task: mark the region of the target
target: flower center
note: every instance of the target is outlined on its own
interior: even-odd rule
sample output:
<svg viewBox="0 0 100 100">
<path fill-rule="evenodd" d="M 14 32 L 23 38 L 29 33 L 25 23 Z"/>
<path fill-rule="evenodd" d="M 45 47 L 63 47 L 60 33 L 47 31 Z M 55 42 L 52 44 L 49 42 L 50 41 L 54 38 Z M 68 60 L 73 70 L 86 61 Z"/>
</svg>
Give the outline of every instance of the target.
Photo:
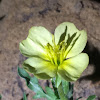
<svg viewBox="0 0 100 100">
<path fill-rule="evenodd" d="M 52 40 L 53 42 L 53 46 L 52 46 L 48 43 L 46 47 L 45 45 L 45 49 L 47 53 L 47 57 L 49 60 L 50 62 L 51 60 L 51 63 L 57 66 L 59 66 L 65 59 L 66 61 L 66 58 L 68 54 L 73 47 L 80 36 L 80 34 L 76 36 L 77 32 L 75 33 L 74 33 L 71 37 L 69 33 L 68 36 L 67 40 L 65 40 L 65 37 L 66 29 L 65 32 L 62 34 L 58 44 L 56 45 L 54 41 L 54 36 Z"/>
<path fill-rule="evenodd" d="M 65 54 L 64 56 L 65 52 L 66 43 L 62 41 L 62 42 L 57 45 L 54 43 L 54 46 L 52 46 L 48 43 L 46 47 L 45 45 L 45 47 L 47 54 L 48 59 L 52 62 L 51 63 L 57 66 L 59 66 L 65 59 Z"/>
</svg>

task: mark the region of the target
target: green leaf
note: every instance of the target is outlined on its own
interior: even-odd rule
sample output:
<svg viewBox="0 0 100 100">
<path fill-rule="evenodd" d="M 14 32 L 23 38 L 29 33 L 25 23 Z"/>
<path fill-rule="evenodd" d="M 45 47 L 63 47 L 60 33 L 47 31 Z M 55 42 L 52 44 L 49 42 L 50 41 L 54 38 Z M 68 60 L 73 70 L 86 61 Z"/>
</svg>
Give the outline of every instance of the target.
<svg viewBox="0 0 100 100">
<path fill-rule="evenodd" d="M 0 93 L 0 100 L 1 100 L 2 97 Z"/>
<path fill-rule="evenodd" d="M 54 92 L 52 91 L 52 94 L 49 93 L 49 91 L 47 91 L 47 94 L 43 90 L 40 85 L 37 83 L 37 78 L 35 77 L 34 78 L 31 78 L 29 86 L 27 86 L 37 94 L 33 97 L 34 99 L 38 99 L 38 98 L 47 98 L 48 100 L 56 100 L 55 98 L 57 97 L 54 95 Z M 48 86 L 49 90 L 51 89 Z M 36 82 L 36 83 L 35 83 Z M 47 90 L 48 90 L 48 89 Z"/>
<path fill-rule="evenodd" d="M 71 84 L 69 81 L 69 90 L 67 96 L 70 100 L 73 100 L 73 90 L 74 84 Z"/>
<path fill-rule="evenodd" d="M 23 68 L 18 67 L 18 72 L 19 76 L 20 76 L 25 79 L 27 85 L 28 85 L 31 77 L 29 75 Z"/>
<path fill-rule="evenodd" d="M 88 97 L 87 100 L 95 100 L 96 96 L 97 95 L 92 95 Z"/>
<path fill-rule="evenodd" d="M 56 100 L 60 99 L 59 96 L 58 91 L 55 85 L 55 78 L 52 78 L 52 82 L 51 80 L 54 91 L 55 94 L 58 99 Z"/>
<path fill-rule="evenodd" d="M 58 88 L 61 82 L 61 77 L 58 75 L 56 75 L 55 86 Z"/>
<path fill-rule="evenodd" d="M 69 82 L 68 82 L 64 80 L 62 80 L 62 84 L 63 90 L 65 95 L 67 95 L 69 90 Z"/>
<path fill-rule="evenodd" d="M 62 83 L 61 83 L 58 88 L 58 92 L 61 100 L 68 100 L 68 99 L 65 95 L 63 90 Z"/>
<path fill-rule="evenodd" d="M 69 82 L 65 80 L 62 80 L 62 85 L 64 93 L 69 100 L 73 100 L 73 84 L 72 84 Z"/>
<path fill-rule="evenodd" d="M 33 96 L 33 99 L 36 99 L 41 98 L 39 94 L 37 94 Z"/>
<path fill-rule="evenodd" d="M 47 98 L 47 100 L 57 100 L 55 99 L 56 98 L 56 96 L 54 96 L 54 94 L 52 94 L 52 97 L 48 91 L 47 94 L 43 90 L 40 85 L 38 84 L 38 79 L 36 77 L 31 77 L 31 76 L 29 76 L 29 74 L 23 68 L 18 67 L 18 73 L 20 76 L 26 80 L 26 83 L 29 89 L 30 89 L 33 91 L 37 94 L 33 97 L 34 99 L 38 99 L 38 98 Z M 49 91 L 51 90 L 49 89 Z M 48 90 L 48 89 L 47 89 Z M 48 93 L 49 93 L 49 94 Z M 55 97 L 55 98 L 54 97 Z"/>
<path fill-rule="evenodd" d="M 23 96 L 23 100 L 27 100 L 26 94 L 24 92 Z"/>
<path fill-rule="evenodd" d="M 56 100 L 57 97 L 55 95 L 53 91 L 50 87 L 46 87 L 46 90 L 47 94 L 53 98 L 53 100 Z"/>
</svg>

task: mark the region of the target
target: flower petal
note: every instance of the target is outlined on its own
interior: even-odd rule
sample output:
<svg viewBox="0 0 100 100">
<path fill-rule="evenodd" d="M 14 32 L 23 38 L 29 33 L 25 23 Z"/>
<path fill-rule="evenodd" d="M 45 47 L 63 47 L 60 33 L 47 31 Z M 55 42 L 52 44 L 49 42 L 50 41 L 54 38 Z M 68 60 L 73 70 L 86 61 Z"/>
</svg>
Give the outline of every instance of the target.
<svg viewBox="0 0 100 100">
<path fill-rule="evenodd" d="M 19 46 L 21 52 L 24 56 L 29 57 L 37 56 L 40 57 L 45 58 L 46 53 L 43 47 L 39 45 L 39 44 L 34 42 L 34 41 L 29 38 L 27 38 L 27 39 L 22 41 Z"/>
<path fill-rule="evenodd" d="M 69 59 L 64 61 L 58 68 L 58 74 L 60 74 L 65 80 L 70 81 L 75 81 L 80 77 L 81 73 L 85 70 L 88 65 L 89 61 L 89 58 L 87 54 L 86 53 L 82 53 L 78 55 Z"/>
<path fill-rule="evenodd" d="M 30 57 L 32 58 L 28 58 L 25 62 L 24 60 L 23 66 L 25 70 L 26 69 L 28 72 L 32 73 L 37 77 L 43 79 L 49 79 L 53 77 L 55 77 L 55 76 L 57 72 L 57 67 L 50 62 L 42 59 L 40 58 L 34 57 Z"/>
<path fill-rule="evenodd" d="M 29 33 L 28 37 L 30 38 L 35 42 L 43 46 L 46 46 L 47 42 L 48 43 L 52 45 L 52 36 L 53 36 L 48 30 L 41 26 L 37 27 L 36 26 L 32 27 L 29 31 Z"/>
<path fill-rule="evenodd" d="M 87 35 L 85 31 L 84 30 L 80 31 L 79 31 L 73 23 L 67 22 L 65 22 L 61 24 L 56 28 L 54 36 L 55 36 L 55 43 L 58 44 L 60 40 L 65 40 L 66 44 L 67 44 L 66 49 L 65 57 L 66 56 L 68 57 L 66 58 L 72 57 L 76 55 L 77 55 L 82 52 L 86 44 L 87 40 Z"/>
</svg>

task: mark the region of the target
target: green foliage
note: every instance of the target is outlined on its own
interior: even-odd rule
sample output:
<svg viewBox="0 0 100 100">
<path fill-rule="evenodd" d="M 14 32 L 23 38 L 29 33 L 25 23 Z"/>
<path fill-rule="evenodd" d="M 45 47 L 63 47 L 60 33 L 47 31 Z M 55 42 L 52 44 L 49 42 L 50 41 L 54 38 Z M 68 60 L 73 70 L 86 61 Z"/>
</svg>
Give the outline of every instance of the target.
<svg viewBox="0 0 100 100">
<path fill-rule="evenodd" d="M 60 100 L 68 100 L 68 99 L 65 95 L 62 87 L 62 83 L 61 83 L 58 88 L 58 92 L 60 97 Z"/>
<path fill-rule="evenodd" d="M 55 94 L 58 100 L 59 98 L 60 100 L 57 88 L 55 82 L 55 78 L 52 78 L 52 84 L 54 91 Z"/>
<path fill-rule="evenodd" d="M 63 93 L 63 97 L 66 97 L 66 100 L 73 100 L 73 84 L 71 84 L 70 82 L 68 82 L 66 80 L 61 80 L 61 82 L 59 81 L 59 79 L 57 79 L 57 76 L 56 79 L 54 77 L 52 81 L 53 89 L 54 89 L 55 94 L 59 100 L 59 97 L 62 97 L 60 96 Z M 59 95 L 58 91 L 61 92 Z M 59 86 L 60 86 L 60 90 L 58 90 L 59 89 Z M 61 86 L 60 85 L 61 84 Z M 58 82 L 58 83 L 57 83 Z M 58 85 L 57 85 L 58 84 Z M 58 87 L 57 87 L 58 86 Z"/>
<path fill-rule="evenodd" d="M 0 100 L 1 100 L 2 97 L 0 93 Z"/>
<path fill-rule="evenodd" d="M 67 95 L 67 94 L 69 90 L 69 82 L 68 82 L 64 80 L 62 80 L 62 84 L 63 90 L 65 95 Z"/>
<path fill-rule="evenodd" d="M 66 98 L 66 100 L 73 100 L 73 84 L 71 84 L 71 83 L 64 80 L 62 80 L 58 77 L 52 79 L 52 84 L 54 91 L 49 87 L 47 87 L 45 88 L 46 92 L 44 91 L 40 85 L 39 86 L 38 79 L 36 77 L 32 77 L 22 68 L 18 67 L 18 72 L 19 76 L 20 76 L 25 79 L 27 85 L 29 89 L 30 89 L 36 93 L 36 95 L 32 98 L 35 99 L 42 98 L 46 98 L 48 100 L 60 100 L 61 94 L 63 94 L 63 98 Z M 87 100 L 95 100 L 96 96 L 94 95 L 92 95 L 88 97 Z M 23 96 L 23 100 L 27 100 L 26 94 L 24 92 Z M 79 98 L 75 100 L 78 100 L 82 98 L 82 97 Z M 0 99 L 1 100 L 1 99 L 2 98 L 0 94 Z M 59 91 L 59 92 L 58 94 L 58 89 L 60 89 Z M 60 86 L 60 88 L 58 87 Z"/>
<path fill-rule="evenodd" d="M 61 82 L 62 81 L 60 76 L 58 75 L 57 74 L 55 78 L 53 78 L 55 85 L 56 88 L 58 88 Z"/>
<path fill-rule="evenodd" d="M 95 100 L 96 96 L 97 95 L 92 95 L 88 97 L 87 100 Z"/>
<path fill-rule="evenodd" d="M 54 98 L 54 100 L 56 99 L 56 97 L 53 91 L 50 87 L 46 87 L 47 95 L 52 96 L 50 97 Z"/>
<path fill-rule="evenodd" d="M 57 97 L 55 95 L 51 88 L 47 87 L 46 88 L 46 92 L 48 93 L 45 93 L 41 87 L 38 82 L 38 79 L 35 77 L 28 76 L 30 75 L 22 68 L 18 67 L 18 72 L 19 76 L 20 76 L 26 80 L 26 85 L 27 83 L 28 88 L 35 92 L 37 94 L 32 98 L 36 99 L 41 98 L 46 98 L 48 100 L 56 100 Z M 25 100 L 26 100 L 26 99 L 25 98 Z"/>
<path fill-rule="evenodd" d="M 73 84 L 71 84 L 71 83 L 64 80 L 62 80 L 62 85 L 65 96 L 69 99 L 67 100 L 73 100 Z"/>
<path fill-rule="evenodd" d="M 23 96 L 23 100 L 27 100 L 26 94 L 24 92 Z"/>
<path fill-rule="evenodd" d="M 96 96 L 97 95 L 92 95 L 88 97 L 87 100 L 95 100 Z M 79 97 L 78 99 L 75 100 L 79 100 L 83 97 Z"/>
<path fill-rule="evenodd" d="M 73 90 L 74 84 L 71 84 L 69 81 L 69 90 L 67 95 L 70 100 L 73 100 Z"/>
</svg>

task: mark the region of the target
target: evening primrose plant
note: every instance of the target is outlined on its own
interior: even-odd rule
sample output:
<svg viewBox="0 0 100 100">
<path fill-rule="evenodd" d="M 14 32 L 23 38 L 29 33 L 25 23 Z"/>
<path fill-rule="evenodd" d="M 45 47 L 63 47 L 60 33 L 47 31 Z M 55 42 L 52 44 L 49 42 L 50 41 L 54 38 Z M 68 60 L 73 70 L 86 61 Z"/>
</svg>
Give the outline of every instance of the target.
<svg viewBox="0 0 100 100">
<path fill-rule="evenodd" d="M 86 31 L 82 30 L 78 30 L 74 24 L 69 22 L 64 22 L 57 26 L 57 27 L 55 30 L 54 35 L 51 33 L 45 28 L 41 26 L 34 26 L 29 30 L 29 34 L 27 38 L 21 42 L 20 41 L 19 49 L 20 47 L 20 52 L 25 56 L 29 58 L 23 62 L 23 69 L 19 67 L 18 68 L 18 72 L 21 77 L 25 79 L 28 87 L 36 93 L 37 94 L 33 97 L 34 99 L 41 98 L 47 98 L 47 100 L 72 100 L 73 98 L 73 85 L 71 82 L 77 80 L 88 65 L 89 61 L 89 58 L 87 54 L 85 53 L 81 53 L 85 47 L 87 42 L 87 35 Z M 43 90 L 38 83 L 38 79 L 50 79 L 52 83 L 53 89 L 49 88 L 51 87 L 46 87 L 46 91 Z M 34 77 L 32 77 L 26 72 L 28 72 L 34 75 Z M 94 99 L 89 99 L 92 100 Z"/>
</svg>

